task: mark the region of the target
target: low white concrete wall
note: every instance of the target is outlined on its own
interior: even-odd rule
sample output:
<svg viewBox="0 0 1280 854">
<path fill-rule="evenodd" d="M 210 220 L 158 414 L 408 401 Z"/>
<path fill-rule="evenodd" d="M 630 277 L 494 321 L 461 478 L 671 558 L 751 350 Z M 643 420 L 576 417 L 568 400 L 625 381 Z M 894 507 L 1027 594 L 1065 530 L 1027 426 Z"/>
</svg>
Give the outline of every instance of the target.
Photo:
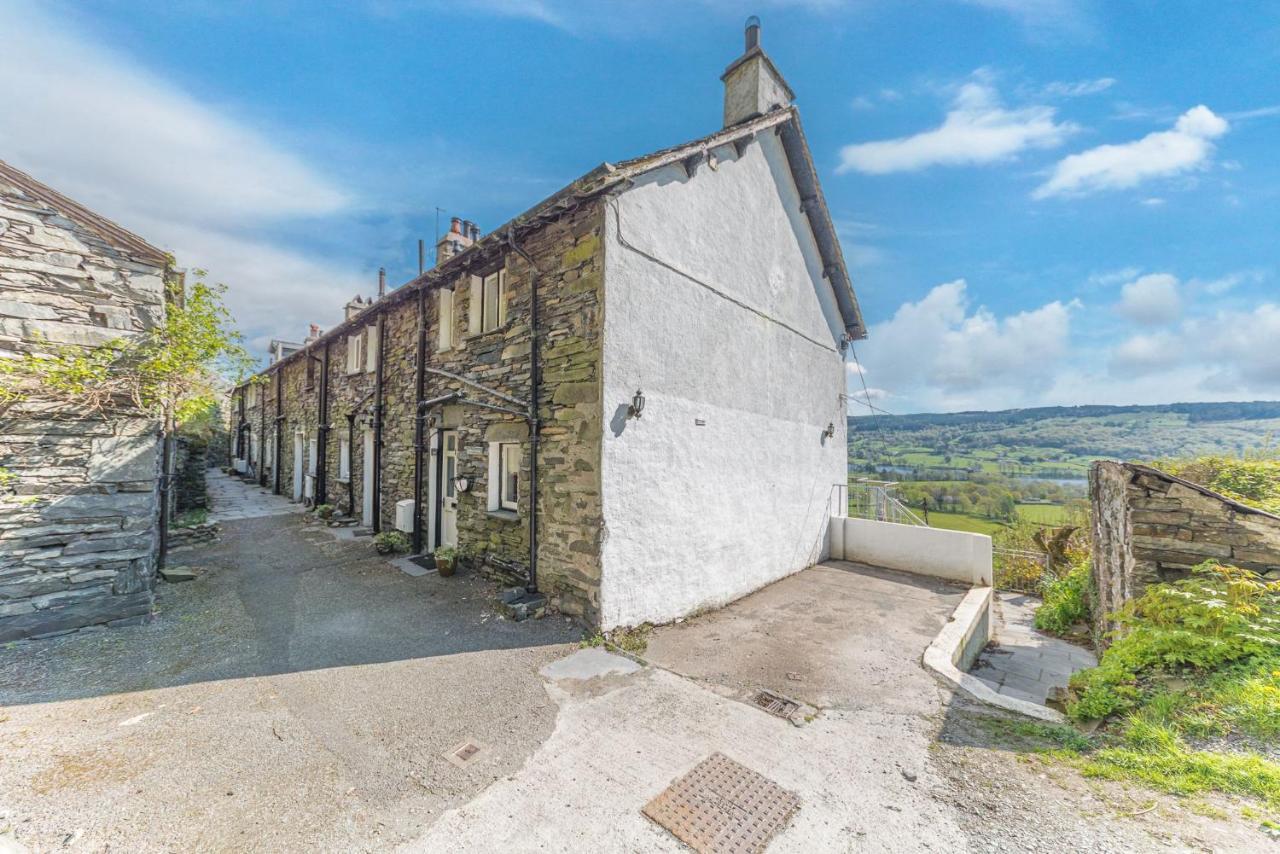
<svg viewBox="0 0 1280 854">
<path fill-rule="evenodd" d="M 991 587 L 981 586 L 970 590 L 922 657 L 925 666 L 948 684 L 987 704 L 1048 722 L 1061 723 L 1066 719 L 1061 713 L 1042 705 L 997 693 L 991 686 L 967 672 L 990 639 L 994 620 L 993 607 L 993 591 Z"/>
<path fill-rule="evenodd" d="M 833 517 L 831 536 L 832 556 L 861 563 L 957 581 L 977 586 L 990 586 L 992 582 L 992 540 L 986 535 L 852 518 Z"/>
</svg>

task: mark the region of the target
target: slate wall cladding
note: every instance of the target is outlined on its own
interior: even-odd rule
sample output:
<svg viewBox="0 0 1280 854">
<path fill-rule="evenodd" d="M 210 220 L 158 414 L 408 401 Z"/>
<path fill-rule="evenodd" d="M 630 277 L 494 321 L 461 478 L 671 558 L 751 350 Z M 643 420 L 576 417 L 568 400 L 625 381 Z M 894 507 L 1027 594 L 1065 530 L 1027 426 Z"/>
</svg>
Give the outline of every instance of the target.
<svg viewBox="0 0 1280 854">
<path fill-rule="evenodd" d="M 539 585 L 556 609 L 591 623 L 598 619 L 601 521 L 599 468 L 602 421 L 600 399 L 603 265 L 601 205 L 593 202 L 519 238 L 540 271 L 539 301 L 541 388 L 537 407 L 542 424 L 539 470 Z M 440 301 L 433 287 L 426 298 L 427 364 L 524 401 L 529 397 L 530 271 L 527 261 L 503 245 L 472 253 L 471 272 L 483 274 L 506 264 L 506 323 L 492 331 L 468 336 L 470 294 L 467 273 L 453 278 L 455 347 L 439 351 Z M 445 426 L 459 430 L 458 473 L 470 479 L 470 489 L 458 497 L 459 544 L 480 549 L 490 570 L 527 569 L 529 495 L 522 488 L 516 514 L 488 511 L 489 441 L 520 441 L 524 448 L 520 483 L 529 483 L 529 443 L 525 419 L 463 404 L 434 410 L 429 431 Z M 414 296 L 360 314 L 359 330 L 376 324 L 379 311 L 385 311 L 383 398 L 382 497 L 378 515 L 384 531 L 393 528 L 396 501 L 413 497 L 418 299 Z M 329 429 L 326 440 L 327 501 L 359 517 L 364 493 L 363 430 L 372 427 L 374 372 L 347 373 L 346 350 L 354 328 L 329 335 Z M 316 429 L 320 371 L 317 364 L 315 388 L 304 389 L 306 352 L 269 369 L 270 383 L 259 392 L 270 425 L 274 415 L 276 374 L 284 376 L 285 439 L 280 460 L 282 493 L 292 495 L 295 430 L 308 436 Z M 426 399 L 461 390 L 475 400 L 511 405 L 448 377 L 427 374 Z M 348 484 L 339 478 L 341 440 L 347 437 L 347 414 L 356 416 L 350 470 L 354 509 L 348 507 Z M 246 420 L 257 430 L 258 407 L 246 407 Z M 424 465 L 424 520 L 430 514 Z M 307 351 L 322 357 L 324 338 Z"/>
<path fill-rule="evenodd" d="M 58 633 L 102 623 L 112 625 L 146 619 L 152 610 L 156 559 L 160 452 L 159 423 L 125 410 L 107 420 L 46 401 L 30 399 L 0 415 L 0 466 L 15 476 L 0 504 L 0 641 Z M 39 352 L 51 343 L 91 347 L 148 330 L 163 320 L 165 265 L 157 258 L 141 259 L 138 253 L 117 246 L 50 201 L 0 173 L 0 357 L 19 352 Z"/>
<path fill-rule="evenodd" d="M 1093 463 L 1090 473 L 1090 491 L 1093 508 L 1093 558 L 1096 589 L 1095 614 L 1098 625 L 1110 630 L 1116 624 L 1104 618 L 1141 593 L 1149 583 L 1184 577 L 1194 565 L 1213 559 L 1257 572 L 1270 579 L 1280 579 L 1280 518 L 1237 503 L 1204 488 L 1146 466 L 1102 461 Z"/>
</svg>

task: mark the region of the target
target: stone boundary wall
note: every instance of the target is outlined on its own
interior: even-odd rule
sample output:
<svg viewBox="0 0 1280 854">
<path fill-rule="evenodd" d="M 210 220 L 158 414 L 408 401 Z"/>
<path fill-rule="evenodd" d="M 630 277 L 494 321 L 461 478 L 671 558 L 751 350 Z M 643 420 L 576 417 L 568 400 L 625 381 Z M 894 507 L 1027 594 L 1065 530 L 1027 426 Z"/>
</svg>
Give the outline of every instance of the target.
<svg viewBox="0 0 1280 854">
<path fill-rule="evenodd" d="M 1193 566 L 1211 559 L 1252 570 L 1270 579 L 1280 579 L 1280 517 L 1238 503 L 1202 486 L 1141 464 L 1098 461 L 1091 466 L 1089 482 L 1093 514 L 1093 569 L 1096 592 L 1094 599 L 1095 625 L 1103 632 L 1116 626 L 1106 617 L 1140 594 L 1147 584 L 1185 577 Z"/>
<path fill-rule="evenodd" d="M 0 413 L 0 467 L 7 471 L 6 495 L 0 497 L 0 641 L 60 633 L 95 624 L 117 625 L 150 618 L 158 543 L 160 424 L 131 410 L 114 412 L 109 419 L 34 396 Z M 137 237 L 120 241 L 110 227 L 66 198 L 5 167 L 0 169 L 0 358 L 47 351 L 54 345 L 89 347 L 141 334 L 163 321 L 166 263 L 158 250 L 144 253 Z"/>
</svg>

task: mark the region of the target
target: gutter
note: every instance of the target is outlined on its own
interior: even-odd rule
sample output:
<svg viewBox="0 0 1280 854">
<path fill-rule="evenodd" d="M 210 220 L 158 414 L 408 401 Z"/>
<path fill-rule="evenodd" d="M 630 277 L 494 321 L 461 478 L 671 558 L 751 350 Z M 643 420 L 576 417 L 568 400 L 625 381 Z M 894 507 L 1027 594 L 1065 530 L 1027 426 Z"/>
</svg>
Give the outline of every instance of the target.
<svg viewBox="0 0 1280 854">
<path fill-rule="evenodd" d="M 423 492 L 422 483 L 423 471 L 424 440 L 425 436 L 422 407 L 425 390 L 426 324 L 426 288 L 418 288 L 418 334 L 415 373 L 415 391 L 418 408 L 415 419 L 414 446 L 414 512 L 412 530 L 412 554 L 423 555 L 423 521 L 422 514 Z M 421 271 L 423 247 L 420 240 L 419 247 L 419 266 Z"/>
<path fill-rule="evenodd" d="M 283 371 L 276 371 L 276 408 L 273 465 L 273 494 L 279 495 L 281 491 L 281 457 L 283 433 L 286 418 L 283 412 Z"/>
<path fill-rule="evenodd" d="M 317 465 L 315 484 L 314 507 L 327 502 L 327 452 L 328 436 L 331 426 L 328 422 L 328 407 L 330 349 L 331 341 L 325 341 L 321 363 L 320 390 L 318 395 L 317 450 Z"/>
</svg>

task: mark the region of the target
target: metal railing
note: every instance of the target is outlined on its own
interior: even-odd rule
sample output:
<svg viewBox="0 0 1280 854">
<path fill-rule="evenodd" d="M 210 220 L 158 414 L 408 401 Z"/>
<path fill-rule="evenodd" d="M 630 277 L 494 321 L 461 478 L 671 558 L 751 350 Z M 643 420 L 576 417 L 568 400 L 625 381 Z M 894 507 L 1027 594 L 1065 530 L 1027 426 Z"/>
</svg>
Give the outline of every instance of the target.
<svg viewBox="0 0 1280 854">
<path fill-rule="evenodd" d="M 855 481 L 849 485 L 849 496 L 848 503 L 850 516 L 867 520 L 928 527 L 927 523 L 892 494 L 893 483 L 877 481 Z"/>
</svg>

